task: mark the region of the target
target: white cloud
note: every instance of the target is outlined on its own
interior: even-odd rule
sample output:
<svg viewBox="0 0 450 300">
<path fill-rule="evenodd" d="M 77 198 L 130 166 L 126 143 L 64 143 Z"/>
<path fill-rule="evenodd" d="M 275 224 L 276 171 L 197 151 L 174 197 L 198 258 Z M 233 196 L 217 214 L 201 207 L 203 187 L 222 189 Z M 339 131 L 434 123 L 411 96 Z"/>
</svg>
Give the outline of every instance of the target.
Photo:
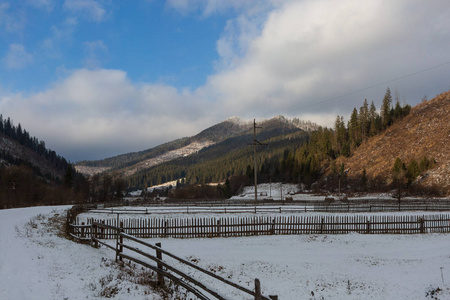
<svg viewBox="0 0 450 300">
<path fill-rule="evenodd" d="M 230 115 L 238 115 L 245 110 L 266 115 L 294 112 L 303 113 L 303 107 L 308 106 L 308 111 L 319 110 L 330 111 L 338 108 L 344 112 L 360 104 L 367 95 L 374 96 L 374 90 L 354 97 L 347 101 L 333 101 L 315 107 L 310 104 L 338 96 L 448 61 L 448 55 L 444 53 L 450 48 L 450 35 L 448 27 L 449 12 L 445 1 L 437 1 L 432 5 L 419 1 L 365 1 L 363 6 L 358 0 L 333 1 L 329 0 L 313 1 L 285 1 L 268 13 L 265 19 L 247 17 L 248 13 L 244 11 L 234 19 L 229 21 L 223 37 L 218 41 L 218 51 L 222 58 L 219 71 L 208 79 L 209 87 L 230 110 Z M 407 88 L 417 94 L 417 85 L 408 81 Z M 381 100 L 380 90 L 386 90 L 386 85 L 375 91 Z M 406 82 L 392 82 L 401 85 Z M 424 80 L 417 75 L 416 80 Z"/>
<path fill-rule="evenodd" d="M 108 53 L 108 48 L 104 43 L 104 42 L 100 40 L 96 40 L 98 41 L 85 42 L 84 45 L 86 55 L 83 62 L 83 65 L 88 68 L 91 69 L 99 68 L 101 66 L 101 62 L 104 60 Z"/>
<path fill-rule="evenodd" d="M 0 97 L 0 109 L 4 115 L 13 116 L 32 134 L 46 141 L 48 147 L 73 160 L 79 160 L 89 158 L 102 158 L 127 152 L 142 150 L 180 137 L 192 135 L 198 129 L 210 125 L 211 120 L 203 115 L 209 104 L 198 99 L 193 92 L 187 90 L 179 91 L 171 86 L 132 83 L 124 71 L 103 69 L 95 70 L 80 69 L 72 72 L 69 76 L 45 91 L 30 95 L 14 95 Z"/>
<path fill-rule="evenodd" d="M 7 2 L 2 2 L 0 5 L 0 29 L 1 29 L 8 33 L 14 33 L 16 34 L 21 32 L 25 26 L 26 22 L 24 11 L 20 10 L 13 11 L 10 4 Z"/>
<path fill-rule="evenodd" d="M 45 11 L 50 12 L 53 10 L 54 6 L 55 5 L 54 0 L 27 0 L 27 4 L 33 7 L 40 9 L 47 10 Z"/>
<path fill-rule="evenodd" d="M 24 68 L 33 61 L 33 56 L 26 51 L 24 46 L 21 44 L 10 44 L 9 47 L 8 51 L 4 57 L 3 57 L 2 61 L 6 68 L 11 69 L 22 69 Z"/>
<path fill-rule="evenodd" d="M 66 0 L 63 5 L 64 9 L 72 12 L 73 13 L 97 22 L 100 22 L 104 20 L 106 16 L 106 11 L 98 1 L 92 0 Z"/>
<path fill-rule="evenodd" d="M 216 73 L 209 76 L 205 85 L 195 90 L 185 89 L 181 90 L 168 85 L 132 82 L 124 71 L 100 69 L 102 57 L 111 50 L 100 40 L 85 43 L 86 57 L 85 66 L 89 68 L 64 73 L 61 80 L 42 92 L 28 95 L 12 95 L 0 97 L 0 109 L 4 115 L 14 117 L 31 133 L 46 141 L 47 145 L 72 160 L 100 158 L 131 151 L 142 150 L 176 138 L 193 135 L 206 127 L 235 115 L 249 119 L 270 117 L 281 114 L 308 119 L 332 127 L 336 114 L 348 115 L 354 107 L 361 107 L 364 97 L 379 104 L 388 84 L 392 90 L 398 89 L 401 98 L 414 105 L 426 94 L 429 98 L 449 88 L 449 65 L 421 74 L 390 82 L 371 89 L 363 89 L 409 74 L 448 62 L 448 50 L 450 46 L 449 13 L 447 1 L 437 0 L 432 5 L 418 0 L 366 0 L 363 5 L 357 0 L 250 1 L 172 0 L 167 4 L 185 13 L 199 9 L 204 17 L 232 9 L 238 13 L 228 22 L 216 46 L 220 59 L 216 64 Z M 104 17 L 105 13 L 89 14 L 99 2 L 89 1 L 66 1 L 67 8 L 77 14 L 60 30 L 55 29 L 47 47 L 57 50 L 58 43 L 65 42 L 82 12 L 94 19 L 95 15 Z M 22 60 L 3 58 L 3 63 L 12 62 L 24 67 L 32 58 L 22 45 L 16 44 L 15 54 L 22 52 Z"/>
<path fill-rule="evenodd" d="M 190 13 L 191 12 L 200 11 L 203 16 L 207 17 L 217 13 L 221 13 L 226 12 L 230 10 L 245 11 L 245 13 L 256 14 L 256 12 L 260 12 L 262 7 L 267 7 L 267 5 L 272 5 L 281 1 L 277 0 L 271 0 L 267 1 L 257 0 L 225 0 L 227 1 L 219 0 L 167 0 L 167 5 L 172 8 L 184 14 Z"/>
</svg>

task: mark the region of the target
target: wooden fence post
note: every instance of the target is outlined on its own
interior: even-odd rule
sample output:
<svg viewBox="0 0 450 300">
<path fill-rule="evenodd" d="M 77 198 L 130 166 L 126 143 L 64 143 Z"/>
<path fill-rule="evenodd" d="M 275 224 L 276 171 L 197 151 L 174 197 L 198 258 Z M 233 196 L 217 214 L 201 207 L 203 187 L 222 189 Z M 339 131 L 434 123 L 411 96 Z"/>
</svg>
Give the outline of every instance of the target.
<svg viewBox="0 0 450 300">
<path fill-rule="evenodd" d="M 123 251 L 123 237 L 121 234 L 119 237 L 119 253 L 122 253 Z M 120 224 L 120 233 L 123 233 L 124 231 L 123 221 L 121 221 Z M 123 261 L 123 260 L 122 256 L 119 256 L 119 261 Z"/>
<path fill-rule="evenodd" d="M 166 221 L 165 219 L 164 226 L 164 237 L 167 237 L 168 225 L 167 219 Z"/>
<path fill-rule="evenodd" d="M 120 227 L 117 227 L 116 238 L 116 256 L 115 261 L 123 261 L 123 259 L 121 255 L 120 255 L 123 251 L 123 237 L 121 234 L 123 231 L 123 221 L 120 221 Z M 117 225 L 119 225 L 118 223 Z"/>
<path fill-rule="evenodd" d="M 221 235 L 220 220 L 221 219 L 217 220 L 217 224 L 216 231 L 217 237 L 220 237 Z"/>
<path fill-rule="evenodd" d="M 158 285 L 160 286 L 164 286 L 164 276 L 160 273 L 157 274 L 158 281 Z M 156 257 L 160 260 L 162 260 L 162 255 L 161 251 L 157 250 L 156 251 Z M 162 271 L 163 271 L 163 265 L 159 263 L 157 263 L 157 267 Z M 156 246 L 160 248 L 161 248 L 161 243 L 155 243 Z"/>
<path fill-rule="evenodd" d="M 105 238 L 104 234 L 104 230 L 105 230 L 102 226 L 100 229 L 100 238 L 103 239 Z M 104 220 L 100 223 L 105 224 L 105 220 Z"/>
<path fill-rule="evenodd" d="M 81 227 L 81 237 L 84 238 L 85 236 L 85 228 L 83 227 Z M 85 222 L 82 222 L 81 225 L 84 226 L 85 224 Z"/>
<path fill-rule="evenodd" d="M 419 218 L 419 223 L 420 233 L 425 233 L 424 220 L 423 218 Z"/>
<path fill-rule="evenodd" d="M 371 233 L 371 227 L 370 220 L 367 220 L 367 222 L 366 233 L 369 234 Z"/>
<path fill-rule="evenodd" d="M 91 226 L 91 246 L 95 248 L 99 248 L 99 247 L 97 239 L 98 238 L 97 233 L 98 228 L 97 225 L 93 224 Z"/>
<path fill-rule="evenodd" d="M 255 300 L 261 300 L 261 289 L 260 282 L 258 278 L 256 278 L 255 281 Z"/>
<path fill-rule="evenodd" d="M 275 218 L 273 218 L 271 227 L 270 234 L 273 235 L 275 234 Z"/>
</svg>

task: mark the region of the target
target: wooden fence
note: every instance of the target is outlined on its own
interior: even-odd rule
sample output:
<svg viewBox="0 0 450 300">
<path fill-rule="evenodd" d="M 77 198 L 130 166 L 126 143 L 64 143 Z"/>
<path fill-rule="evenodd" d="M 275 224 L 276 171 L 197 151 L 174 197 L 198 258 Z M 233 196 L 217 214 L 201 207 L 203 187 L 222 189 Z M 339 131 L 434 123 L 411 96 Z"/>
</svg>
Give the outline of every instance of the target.
<svg viewBox="0 0 450 300">
<path fill-rule="evenodd" d="M 103 207 L 96 209 L 89 210 L 90 213 L 113 214 L 186 214 L 209 213 L 213 214 L 260 213 L 290 213 L 313 212 L 334 212 L 338 213 L 347 212 L 386 212 L 409 211 L 450 211 L 450 203 L 446 202 L 426 203 L 407 203 L 399 205 L 397 204 L 380 204 L 374 203 L 370 204 L 348 203 L 326 204 L 322 202 L 313 204 L 311 203 L 307 204 L 291 203 L 284 201 L 284 205 L 269 205 L 266 203 L 250 206 L 246 205 L 222 206 L 190 206 L 186 205 L 159 207 L 158 206 L 138 207 L 129 208 L 125 207 L 111 207 L 107 208 Z"/>
<path fill-rule="evenodd" d="M 450 214 L 438 214 L 436 215 L 409 215 L 403 216 L 371 215 L 353 215 L 279 216 L 232 217 L 210 218 L 174 218 L 166 219 L 158 218 L 136 219 L 132 218 L 122 219 L 124 232 L 139 238 L 157 238 L 161 237 L 186 238 L 231 237 L 265 235 L 322 234 L 345 234 L 353 232 L 364 234 L 405 234 L 428 233 L 445 233 L 450 232 Z M 91 226 L 94 222 L 101 223 L 107 226 L 118 227 L 118 219 L 109 219 L 103 220 L 89 219 L 87 224 L 71 224 L 70 235 L 89 240 L 91 232 Z M 102 228 L 99 233 L 100 238 L 108 239 L 115 238 L 116 232 L 112 229 Z"/>
<path fill-rule="evenodd" d="M 178 285 L 183 287 L 188 291 L 195 295 L 198 299 L 207 300 L 211 299 L 209 295 L 217 299 L 223 300 L 228 299 L 213 288 L 209 287 L 192 276 L 192 270 L 198 271 L 230 287 L 241 291 L 254 297 L 255 300 L 277 300 L 277 296 L 267 296 L 262 295 L 260 281 L 255 278 L 255 287 L 254 291 L 235 283 L 212 272 L 204 269 L 161 248 L 161 242 L 154 245 L 140 240 L 134 236 L 124 233 L 123 224 L 121 221 L 120 227 L 115 227 L 101 223 L 93 222 L 91 230 L 91 245 L 96 248 L 101 244 L 115 251 L 116 253 L 116 261 L 123 261 L 123 259 L 129 260 L 155 271 L 158 275 L 158 285 L 165 286 L 164 277 L 168 278 Z M 115 247 L 107 243 L 102 241 L 103 235 L 101 230 L 110 230 L 115 232 L 116 243 Z M 161 259 L 163 254 L 168 258 L 177 261 L 191 269 L 187 272 L 183 271 L 174 266 L 166 260 Z M 157 253 L 152 255 L 153 250 Z M 140 248 L 136 247 L 137 244 Z"/>
</svg>

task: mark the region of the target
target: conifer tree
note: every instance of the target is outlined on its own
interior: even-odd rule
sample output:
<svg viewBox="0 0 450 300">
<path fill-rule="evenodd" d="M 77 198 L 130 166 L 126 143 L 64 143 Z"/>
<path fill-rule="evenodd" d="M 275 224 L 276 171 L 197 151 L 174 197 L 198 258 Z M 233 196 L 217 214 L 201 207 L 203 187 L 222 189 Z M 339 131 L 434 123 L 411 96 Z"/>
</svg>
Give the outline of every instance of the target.
<svg viewBox="0 0 450 300">
<path fill-rule="evenodd" d="M 375 135 L 379 132 L 381 123 L 380 122 L 380 117 L 377 112 L 377 110 L 373 101 L 372 100 L 369 112 L 370 128 L 370 136 L 374 136 Z"/>
<path fill-rule="evenodd" d="M 364 105 L 360 107 L 359 116 L 359 121 L 361 133 L 361 137 L 362 141 L 364 141 L 368 139 L 370 127 L 369 108 L 368 104 L 367 99 L 365 99 L 363 104 Z"/>
<path fill-rule="evenodd" d="M 351 146 L 355 148 L 359 146 L 361 142 L 361 130 L 358 113 L 356 108 L 354 108 L 351 115 L 348 125 L 349 137 Z"/>
<path fill-rule="evenodd" d="M 392 98 L 390 89 L 388 86 L 385 96 L 384 96 L 380 112 L 381 112 L 382 127 L 385 129 L 391 124 L 392 120 L 391 110 L 392 102 Z"/>
</svg>

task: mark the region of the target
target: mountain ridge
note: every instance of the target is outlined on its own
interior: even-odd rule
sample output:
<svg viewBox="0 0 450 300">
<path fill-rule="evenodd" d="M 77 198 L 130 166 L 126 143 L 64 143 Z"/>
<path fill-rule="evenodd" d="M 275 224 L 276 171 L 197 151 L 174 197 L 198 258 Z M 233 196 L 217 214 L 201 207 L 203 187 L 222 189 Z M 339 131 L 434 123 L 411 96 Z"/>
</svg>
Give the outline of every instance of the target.
<svg viewBox="0 0 450 300">
<path fill-rule="evenodd" d="M 223 121 L 213 125 L 201 131 L 194 136 L 181 138 L 146 150 L 124 154 L 117 156 L 96 161 L 83 161 L 75 164 L 76 171 L 89 175 L 106 171 L 118 171 L 126 176 L 130 176 L 140 170 L 173 160 L 182 157 L 188 156 L 198 152 L 205 148 L 222 142 L 230 138 L 242 135 L 253 131 L 253 121 L 247 120 L 237 117 L 231 117 Z M 278 116 L 257 122 L 259 127 L 270 128 L 274 126 L 282 127 L 282 125 L 293 130 L 299 130 L 310 131 L 316 129 L 318 125 L 309 121 L 302 121 L 295 118 L 291 120 L 283 116 Z"/>
</svg>

